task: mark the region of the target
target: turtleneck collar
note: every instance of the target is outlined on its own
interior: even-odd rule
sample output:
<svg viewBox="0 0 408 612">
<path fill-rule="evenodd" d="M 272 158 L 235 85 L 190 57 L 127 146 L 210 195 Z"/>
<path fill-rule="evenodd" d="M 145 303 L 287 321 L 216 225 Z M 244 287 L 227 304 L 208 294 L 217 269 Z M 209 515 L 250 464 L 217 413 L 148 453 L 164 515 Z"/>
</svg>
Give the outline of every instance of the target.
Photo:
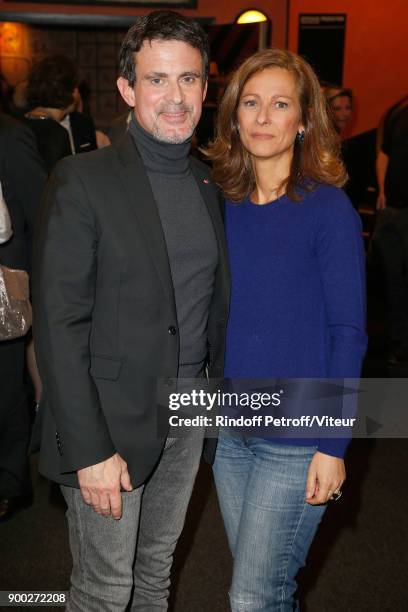
<svg viewBox="0 0 408 612">
<path fill-rule="evenodd" d="M 171 175 L 183 175 L 189 173 L 189 159 L 188 159 L 192 138 L 190 138 L 180 144 L 175 144 L 163 142 L 158 140 L 140 126 L 136 119 L 132 110 L 132 117 L 129 126 L 129 131 L 135 142 L 147 171 L 150 172 Z"/>
</svg>

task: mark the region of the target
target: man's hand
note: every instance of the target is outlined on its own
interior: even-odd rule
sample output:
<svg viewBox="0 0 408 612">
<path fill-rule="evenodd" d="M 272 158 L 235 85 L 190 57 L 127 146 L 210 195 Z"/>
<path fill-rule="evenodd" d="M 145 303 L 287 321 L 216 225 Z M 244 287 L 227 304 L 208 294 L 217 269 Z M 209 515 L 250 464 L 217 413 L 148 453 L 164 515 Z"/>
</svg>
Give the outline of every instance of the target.
<svg viewBox="0 0 408 612">
<path fill-rule="evenodd" d="M 132 486 L 126 462 L 117 453 L 101 463 L 78 470 L 78 479 L 83 499 L 87 504 L 92 505 L 95 512 L 107 517 L 111 516 L 115 519 L 120 519 L 122 515 L 122 508 L 121 487 L 127 491 L 132 491 Z"/>
<path fill-rule="evenodd" d="M 306 502 L 312 505 L 324 504 L 330 499 L 333 493 L 340 490 L 346 476 L 344 463 L 343 459 L 331 456 L 320 452 L 316 452 L 309 466 L 306 490 Z"/>
</svg>

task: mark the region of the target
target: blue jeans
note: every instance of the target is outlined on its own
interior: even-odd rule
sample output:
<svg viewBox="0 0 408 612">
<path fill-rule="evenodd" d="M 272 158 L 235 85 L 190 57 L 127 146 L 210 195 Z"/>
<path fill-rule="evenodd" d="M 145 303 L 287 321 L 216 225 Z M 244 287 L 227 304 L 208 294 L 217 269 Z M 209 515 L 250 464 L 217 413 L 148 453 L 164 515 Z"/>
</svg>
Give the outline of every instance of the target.
<svg viewBox="0 0 408 612">
<path fill-rule="evenodd" d="M 260 438 L 250 437 L 221 427 L 215 462 L 213 468 L 219 501 L 234 562 L 232 585 L 230 591 L 231 612 L 285 612 L 299 609 L 295 599 L 297 571 L 304 565 L 309 548 L 326 507 L 325 505 L 313 506 L 304 502 L 308 467 L 316 450 L 315 446 L 295 446 L 269 442 Z"/>
</svg>

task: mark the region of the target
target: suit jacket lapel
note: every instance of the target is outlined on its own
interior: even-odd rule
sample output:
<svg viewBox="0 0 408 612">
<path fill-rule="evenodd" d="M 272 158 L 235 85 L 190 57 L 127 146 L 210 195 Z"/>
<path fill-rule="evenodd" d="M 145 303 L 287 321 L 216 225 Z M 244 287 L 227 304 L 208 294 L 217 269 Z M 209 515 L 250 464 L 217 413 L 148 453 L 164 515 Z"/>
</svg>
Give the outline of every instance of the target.
<svg viewBox="0 0 408 612">
<path fill-rule="evenodd" d="M 135 216 L 159 276 L 170 301 L 176 311 L 174 291 L 165 239 L 156 203 L 151 188 L 148 176 L 136 147 L 130 135 L 126 134 L 116 145 L 122 163 L 120 173 L 127 196 L 127 202 L 132 215 Z"/>
<path fill-rule="evenodd" d="M 219 268 L 218 270 L 221 275 L 222 281 L 222 286 L 224 290 L 224 297 L 228 302 L 229 273 L 228 260 L 223 220 L 221 215 L 220 200 L 220 196 L 218 190 L 213 182 L 202 170 L 200 166 L 192 161 L 190 165 L 192 171 L 195 177 L 213 225 L 219 250 Z"/>
</svg>

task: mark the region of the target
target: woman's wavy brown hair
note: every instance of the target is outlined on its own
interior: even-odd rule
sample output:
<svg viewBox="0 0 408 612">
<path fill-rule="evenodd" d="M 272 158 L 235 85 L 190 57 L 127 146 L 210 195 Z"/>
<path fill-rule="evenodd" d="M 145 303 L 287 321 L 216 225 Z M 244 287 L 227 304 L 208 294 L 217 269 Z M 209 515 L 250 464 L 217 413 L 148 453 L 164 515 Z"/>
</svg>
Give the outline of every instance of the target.
<svg viewBox="0 0 408 612">
<path fill-rule="evenodd" d="M 305 128 L 304 142 L 299 142 L 297 138 L 294 145 L 294 153 L 289 176 L 282 183 L 279 189 L 284 189 L 289 198 L 295 201 L 301 200 L 301 190 L 311 190 L 320 182 L 342 187 L 347 180 L 347 174 L 341 159 L 339 136 L 334 129 L 327 112 L 326 102 L 316 75 L 310 65 L 301 57 L 289 51 L 278 49 L 267 49 L 256 53 L 245 61 L 233 74 L 220 105 L 217 119 L 216 138 L 202 151 L 213 163 L 213 178 L 228 199 L 237 202 L 247 197 L 254 191 L 256 184 L 250 155 L 241 142 L 238 127 L 237 110 L 244 86 L 253 75 L 268 68 L 277 67 L 288 70 L 293 76 L 298 90 L 301 112 L 301 120 Z"/>
</svg>

